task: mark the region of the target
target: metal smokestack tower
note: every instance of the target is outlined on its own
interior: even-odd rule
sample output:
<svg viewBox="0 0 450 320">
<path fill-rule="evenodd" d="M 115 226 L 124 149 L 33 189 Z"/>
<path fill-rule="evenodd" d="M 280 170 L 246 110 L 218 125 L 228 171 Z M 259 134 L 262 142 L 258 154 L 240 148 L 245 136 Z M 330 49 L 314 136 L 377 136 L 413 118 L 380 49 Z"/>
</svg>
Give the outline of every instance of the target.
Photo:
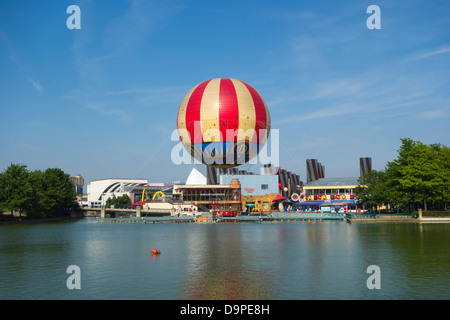
<svg viewBox="0 0 450 320">
<path fill-rule="evenodd" d="M 372 169 L 372 159 L 368 157 L 363 157 L 361 158 L 360 159 L 360 177 L 365 177 Z"/>
</svg>

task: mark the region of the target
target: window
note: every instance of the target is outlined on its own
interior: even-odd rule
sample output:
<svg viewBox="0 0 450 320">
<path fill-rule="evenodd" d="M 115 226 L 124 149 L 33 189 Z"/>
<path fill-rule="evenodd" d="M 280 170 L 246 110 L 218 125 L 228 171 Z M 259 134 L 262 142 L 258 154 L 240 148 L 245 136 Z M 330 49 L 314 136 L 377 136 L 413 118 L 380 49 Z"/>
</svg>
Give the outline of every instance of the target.
<svg viewBox="0 0 450 320">
<path fill-rule="evenodd" d="M 267 190 L 268 188 L 268 184 L 262 184 L 261 187 L 262 190 Z"/>
</svg>

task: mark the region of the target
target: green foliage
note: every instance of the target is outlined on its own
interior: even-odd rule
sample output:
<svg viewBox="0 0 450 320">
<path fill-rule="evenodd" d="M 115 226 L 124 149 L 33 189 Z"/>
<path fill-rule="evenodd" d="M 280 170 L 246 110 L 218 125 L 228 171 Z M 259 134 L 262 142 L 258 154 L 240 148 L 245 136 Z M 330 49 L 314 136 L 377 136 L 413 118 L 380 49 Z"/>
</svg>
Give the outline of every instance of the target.
<svg viewBox="0 0 450 320">
<path fill-rule="evenodd" d="M 387 181 L 385 172 L 381 171 L 371 170 L 365 177 L 361 177 L 359 180 L 360 185 L 356 187 L 354 191 L 359 201 L 366 203 L 369 207 L 380 206 L 385 202 L 388 195 L 387 191 L 386 186 Z"/>
<path fill-rule="evenodd" d="M 106 207 L 110 207 L 110 206 L 114 205 L 114 207 L 119 208 L 130 207 L 131 205 L 131 200 L 127 194 L 125 194 L 119 197 L 117 197 L 113 196 L 112 198 L 108 198 L 106 202 Z"/>
<path fill-rule="evenodd" d="M 391 162 L 388 162 L 384 171 L 373 171 L 364 178 L 360 179 L 360 185 L 355 191 L 359 199 L 367 204 L 380 204 L 403 205 L 407 210 L 414 211 L 418 205 L 425 210 L 428 210 L 430 205 L 434 209 L 446 210 L 449 197 L 450 159 L 450 148 L 439 144 L 426 145 L 419 141 L 414 141 L 408 138 L 401 139 L 402 144 L 398 151 L 398 157 Z"/>
<path fill-rule="evenodd" d="M 29 178 L 30 175 L 25 165 L 19 164 L 11 164 L 0 176 L 0 207 L 9 210 L 18 209 L 20 213 L 32 209 L 33 203 L 33 188 Z"/>
<path fill-rule="evenodd" d="M 57 168 L 50 168 L 44 171 L 37 170 L 32 172 L 28 171 L 25 165 L 12 164 L 2 173 L 0 173 L 0 207 L 9 210 L 17 209 L 28 214 L 37 214 L 45 216 L 58 216 L 65 215 L 67 209 L 73 209 L 78 207 L 75 190 L 68 174 Z"/>
</svg>

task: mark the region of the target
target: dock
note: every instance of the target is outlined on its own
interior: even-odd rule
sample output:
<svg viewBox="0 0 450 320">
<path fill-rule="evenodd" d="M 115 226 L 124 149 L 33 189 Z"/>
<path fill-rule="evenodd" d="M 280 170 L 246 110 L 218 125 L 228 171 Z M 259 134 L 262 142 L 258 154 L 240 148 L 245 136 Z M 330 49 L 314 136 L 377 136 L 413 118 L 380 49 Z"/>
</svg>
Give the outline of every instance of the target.
<svg viewBox="0 0 450 320">
<path fill-rule="evenodd" d="M 97 222 L 118 223 L 142 223 L 146 224 L 167 223 L 236 223 L 243 222 L 252 223 L 275 222 L 318 222 L 328 220 L 344 221 L 344 214 L 314 213 L 280 213 L 276 212 L 262 215 L 240 215 L 232 217 L 226 217 L 213 215 L 209 212 L 203 212 L 196 216 L 190 215 L 161 215 L 161 213 L 147 214 L 144 216 L 137 217 L 132 215 L 119 217 L 97 217 Z"/>
<path fill-rule="evenodd" d="M 174 210 L 150 209 L 143 210 L 141 207 L 131 208 L 103 208 L 81 208 L 86 216 L 97 217 L 97 221 L 101 222 L 120 223 L 143 223 L 147 224 L 162 223 L 187 223 L 248 222 L 252 223 L 275 222 L 318 222 L 330 220 L 339 221 L 345 221 L 349 223 L 381 223 L 394 222 L 417 223 L 450 223 L 450 217 L 422 217 L 422 215 L 408 213 L 402 214 L 378 214 L 374 212 L 354 213 L 333 213 L 311 212 L 268 212 L 267 214 L 255 215 L 239 215 L 232 217 L 226 217 L 213 215 L 209 212 L 198 212 L 196 216 L 184 213 L 175 213 Z"/>
</svg>

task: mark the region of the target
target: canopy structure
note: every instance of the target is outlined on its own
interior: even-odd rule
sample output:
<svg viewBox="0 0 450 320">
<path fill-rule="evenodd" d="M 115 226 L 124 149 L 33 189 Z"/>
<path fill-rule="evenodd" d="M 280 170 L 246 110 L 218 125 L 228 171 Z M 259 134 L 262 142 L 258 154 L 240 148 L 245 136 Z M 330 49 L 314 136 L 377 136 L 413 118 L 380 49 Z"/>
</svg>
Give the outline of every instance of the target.
<svg viewBox="0 0 450 320">
<path fill-rule="evenodd" d="M 207 178 L 199 171 L 195 168 L 193 168 L 187 179 L 185 184 L 188 185 L 207 185 Z"/>
<path fill-rule="evenodd" d="M 324 200 L 320 201 L 314 200 L 316 201 L 305 201 L 297 203 L 292 204 L 298 206 L 313 205 L 317 206 L 336 205 L 355 205 L 355 200 Z"/>
<path fill-rule="evenodd" d="M 277 201 L 284 200 L 287 198 L 285 197 L 284 197 L 279 194 L 278 193 L 272 201 L 273 202 Z"/>
<path fill-rule="evenodd" d="M 133 208 L 135 206 L 142 206 L 147 202 L 140 201 L 132 204 Z"/>
</svg>

